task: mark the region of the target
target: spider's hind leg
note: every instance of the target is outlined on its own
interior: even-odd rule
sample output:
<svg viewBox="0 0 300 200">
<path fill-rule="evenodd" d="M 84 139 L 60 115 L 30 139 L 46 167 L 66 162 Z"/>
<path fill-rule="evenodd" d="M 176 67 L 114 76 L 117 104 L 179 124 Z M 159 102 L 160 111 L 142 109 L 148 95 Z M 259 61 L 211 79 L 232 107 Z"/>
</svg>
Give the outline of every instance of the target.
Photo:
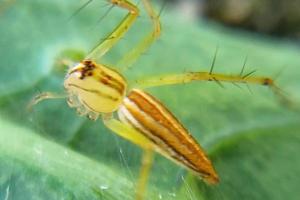
<svg viewBox="0 0 300 200">
<path fill-rule="evenodd" d="M 104 114 L 103 117 L 104 124 L 111 130 L 115 133 L 122 137 L 139 146 L 143 149 L 143 151 L 142 166 L 141 164 L 139 179 L 137 183 L 136 198 L 136 200 L 142 200 L 144 197 L 146 190 L 146 188 L 150 171 L 153 161 L 154 151 L 154 147 L 152 143 L 146 138 L 139 131 L 128 124 L 125 123 L 113 118 L 111 114 Z"/>
<path fill-rule="evenodd" d="M 149 177 L 150 172 L 152 164 L 153 164 L 154 152 L 153 150 L 149 149 L 144 149 L 143 154 L 141 166 L 140 171 L 139 179 L 137 184 L 136 199 L 137 200 L 143 200 L 146 192 L 146 188 Z"/>
</svg>

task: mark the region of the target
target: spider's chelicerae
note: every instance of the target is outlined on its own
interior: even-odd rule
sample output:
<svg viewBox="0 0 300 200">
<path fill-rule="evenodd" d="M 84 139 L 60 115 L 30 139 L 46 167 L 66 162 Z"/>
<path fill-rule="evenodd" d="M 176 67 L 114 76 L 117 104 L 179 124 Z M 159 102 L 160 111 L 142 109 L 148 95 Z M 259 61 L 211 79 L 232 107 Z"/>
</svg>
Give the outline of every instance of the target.
<svg viewBox="0 0 300 200">
<path fill-rule="evenodd" d="M 64 81 L 64 85 L 66 93 L 62 95 L 46 92 L 40 94 L 33 99 L 31 106 L 43 100 L 51 98 L 66 98 L 70 107 L 76 108 L 79 114 L 88 116 L 90 119 L 95 120 L 100 116 L 107 127 L 120 136 L 139 146 L 144 150 L 144 154 L 140 174 L 140 178 L 137 185 L 137 192 L 136 199 L 142 199 L 145 192 L 146 184 L 153 158 L 153 152 L 157 152 L 183 166 L 190 170 L 207 182 L 213 184 L 219 183 L 219 179 L 214 167 L 202 148 L 192 136 L 168 109 L 156 98 L 141 89 L 142 88 L 173 84 L 187 83 L 193 81 L 209 81 L 254 84 L 258 84 L 268 86 L 278 95 L 281 91 L 275 86 L 272 78 L 252 76 L 252 72 L 244 74 L 244 66 L 240 74 L 236 75 L 217 74 L 213 72 L 213 64 L 209 72 L 192 72 L 177 74 L 169 74 L 156 77 L 147 78 L 136 82 L 136 88 L 128 88 L 126 80 L 120 72 L 114 70 L 110 67 L 94 61 L 96 57 L 98 58 L 104 55 L 119 41 L 132 25 L 139 15 L 139 10 L 137 6 L 128 0 L 109 0 L 114 5 L 126 9 L 128 13 L 118 26 L 108 35 L 106 40 L 101 43 L 82 61 L 69 69 Z M 144 7 L 153 23 L 153 31 L 146 36 L 142 41 L 121 60 L 120 65 L 126 67 L 133 63 L 160 35 L 161 29 L 159 18 L 148 0 L 142 0 Z M 118 112 L 118 119 L 113 118 L 113 112 Z"/>
</svg>

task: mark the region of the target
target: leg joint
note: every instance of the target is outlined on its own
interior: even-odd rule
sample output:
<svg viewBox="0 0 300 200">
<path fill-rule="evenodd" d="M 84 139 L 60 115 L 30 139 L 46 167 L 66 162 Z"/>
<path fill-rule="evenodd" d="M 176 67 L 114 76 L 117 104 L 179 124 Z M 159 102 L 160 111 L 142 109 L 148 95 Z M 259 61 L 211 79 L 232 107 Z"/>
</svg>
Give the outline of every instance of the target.
<svg viewBox="0 0 300 200">
<path fill-rule="evenodd" d="M 110 1 L 112 4 L 122 8 L 127 9 L 130 13 L 131 14 L 137 16 L 139 15 L 139 10 L 135 5 L 130 2 L 126 0 L 110 0 Z"/>
</svg>

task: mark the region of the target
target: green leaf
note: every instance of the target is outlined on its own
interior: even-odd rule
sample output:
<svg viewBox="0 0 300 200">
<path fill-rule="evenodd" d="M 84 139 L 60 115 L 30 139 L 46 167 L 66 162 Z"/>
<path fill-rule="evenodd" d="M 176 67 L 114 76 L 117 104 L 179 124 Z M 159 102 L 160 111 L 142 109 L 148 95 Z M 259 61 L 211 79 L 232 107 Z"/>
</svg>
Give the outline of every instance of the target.
<svg viewBox="0 0 300 200">
<path fill-rule="evenodd" d="M 69 108 L 64 100 L 46 101 L 38 105 L 30 112 L 26 110 L 26 106 L 32 97 L 42 91 L 52 91 L 58 93 L 63 91 L 63 78 L 65 70 L 61 63 L 62 59 L 71 59 L 78 61 L 115 27 L 126 13 L 120 9 L 114 8 L 100 23 L 96 22 L 108 7 L 102 7 L 107 1 L 95 1 L 70 20 L 67 19 L 80 7 L 82 2 L 51 0 L 40 1 L 28 0 L 26 2 L 18 1 L 0 13 L 0 43 L 1 47 L 0 100 L 0 195 L 0 199 L 133 199 L 140 161 L 140 149 L 126 141 L 119 138 L 104 127 L 101 121 L 93 122 L 76 115 L 75 111 Z M 299 175 L 300 127 L 300 112 L 281 105 L 267 88 L 262 86 L 250 86 L 252 93 L 242 84 L 242 90 L 230 84 L 224 84 L 225 90 L 214 83 L 201 82 L 181 85 L 160 87 L 147 90 L 163 101 L 183 123 L 207 151 L 219 174 L 221 181 L 218 186 L 206 185 L 194 175 L 186 175 L 186 171 L 163 157 L 157 156 L 152 172 L 147 195 L 148 199 L 296 199 L 300 196 L 297 187 L 300 183 Z M 134 66 L 124 74 L 129 81 L 146 76 L 187 71 L 208 71 L 216 48 L 219 47 L 215 68 L 215 72 L 232 74 L 240 72 L 246 55 L 248 59 L 246 71 L 258 70 L 257 74 L 274 77 L 284 66 L 284 71 L 277 81 L 279 86 L 297 103 L 300 98 L 299 48 L 288 42 L 231 30 L 206 22 L 195 23 L 182 21 L 175 12 L 165 11 L 162 18 L 163 30 L 162 36 Z M 151 29 L 151 22 L 144 13 L 125 38 L 103 59 L 103 63 L 113 65 Z"/>
<path fill-rule="evenodd" d="M 1 162 L 0 166 L 1 170 L 1 199 L 92 199 L 111 198 L 121 196 L 125 199 L 131 199 L 124 191 L 130 190 L 134 189 L 131 182 L 120 176 L 117 172 L 98 162 L 92 160 L 61 145 L 59 145 L 42 137 L 23 127 L 19 127 L 5 120 L 1 119 L 1 138 L 0 142 L 1 158 Z M 118 183 L 114 182 L 116 177 L 118 177 Z M 124 188 L 124 190 L 118 190 L 118 188 Z"/>
<path fill-rule="evenodd" d="M 298 124 L 290 124 L 286 125 L 279 125 L 267 128 L 259 128 L 255 130 L 241 132 L 239 136 L 223 142 L 213 150 L 212 156 L 218 169 L 222 177 L 222 183 L 216 187 L 212 187 L 202 184 L 195 185 L 195 191 L 200 190 L 199 195 L 207 197 L 207 199 L 279 199 L 297 199 L 299 194 L 298 188 L 299 180 L 297 176 L 300 172 L 300 161 L 297 152 L 299 151 L 300 137 L 296 130 L 300 128 Z"/>
</svg>

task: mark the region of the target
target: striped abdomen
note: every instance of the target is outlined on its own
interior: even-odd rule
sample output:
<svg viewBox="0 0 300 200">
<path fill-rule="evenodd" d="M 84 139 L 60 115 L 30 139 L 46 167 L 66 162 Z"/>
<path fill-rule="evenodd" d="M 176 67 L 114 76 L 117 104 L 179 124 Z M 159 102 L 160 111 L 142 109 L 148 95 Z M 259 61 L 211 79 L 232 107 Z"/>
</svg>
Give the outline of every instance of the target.
<svg viewBox="0 0 300 200">
<path fill-rule="evenodd" d="M 218 177 L 211 163 L 200 146 L 182 125 L 172 114 L 169 110 L 165 107 L 154 97 L 140 90 L 135 89 L 130 92 L 128 96 L 124 98 L 123 102 L 118 111 L 119 117 L 121 121 L 128 123 L 138 130 L 150 140 L 154 143 L 158 151 L 159 152 L 186 167 L 197 173 L 207 181 L 211 183 L 218 183 Z"/>
</svg>

